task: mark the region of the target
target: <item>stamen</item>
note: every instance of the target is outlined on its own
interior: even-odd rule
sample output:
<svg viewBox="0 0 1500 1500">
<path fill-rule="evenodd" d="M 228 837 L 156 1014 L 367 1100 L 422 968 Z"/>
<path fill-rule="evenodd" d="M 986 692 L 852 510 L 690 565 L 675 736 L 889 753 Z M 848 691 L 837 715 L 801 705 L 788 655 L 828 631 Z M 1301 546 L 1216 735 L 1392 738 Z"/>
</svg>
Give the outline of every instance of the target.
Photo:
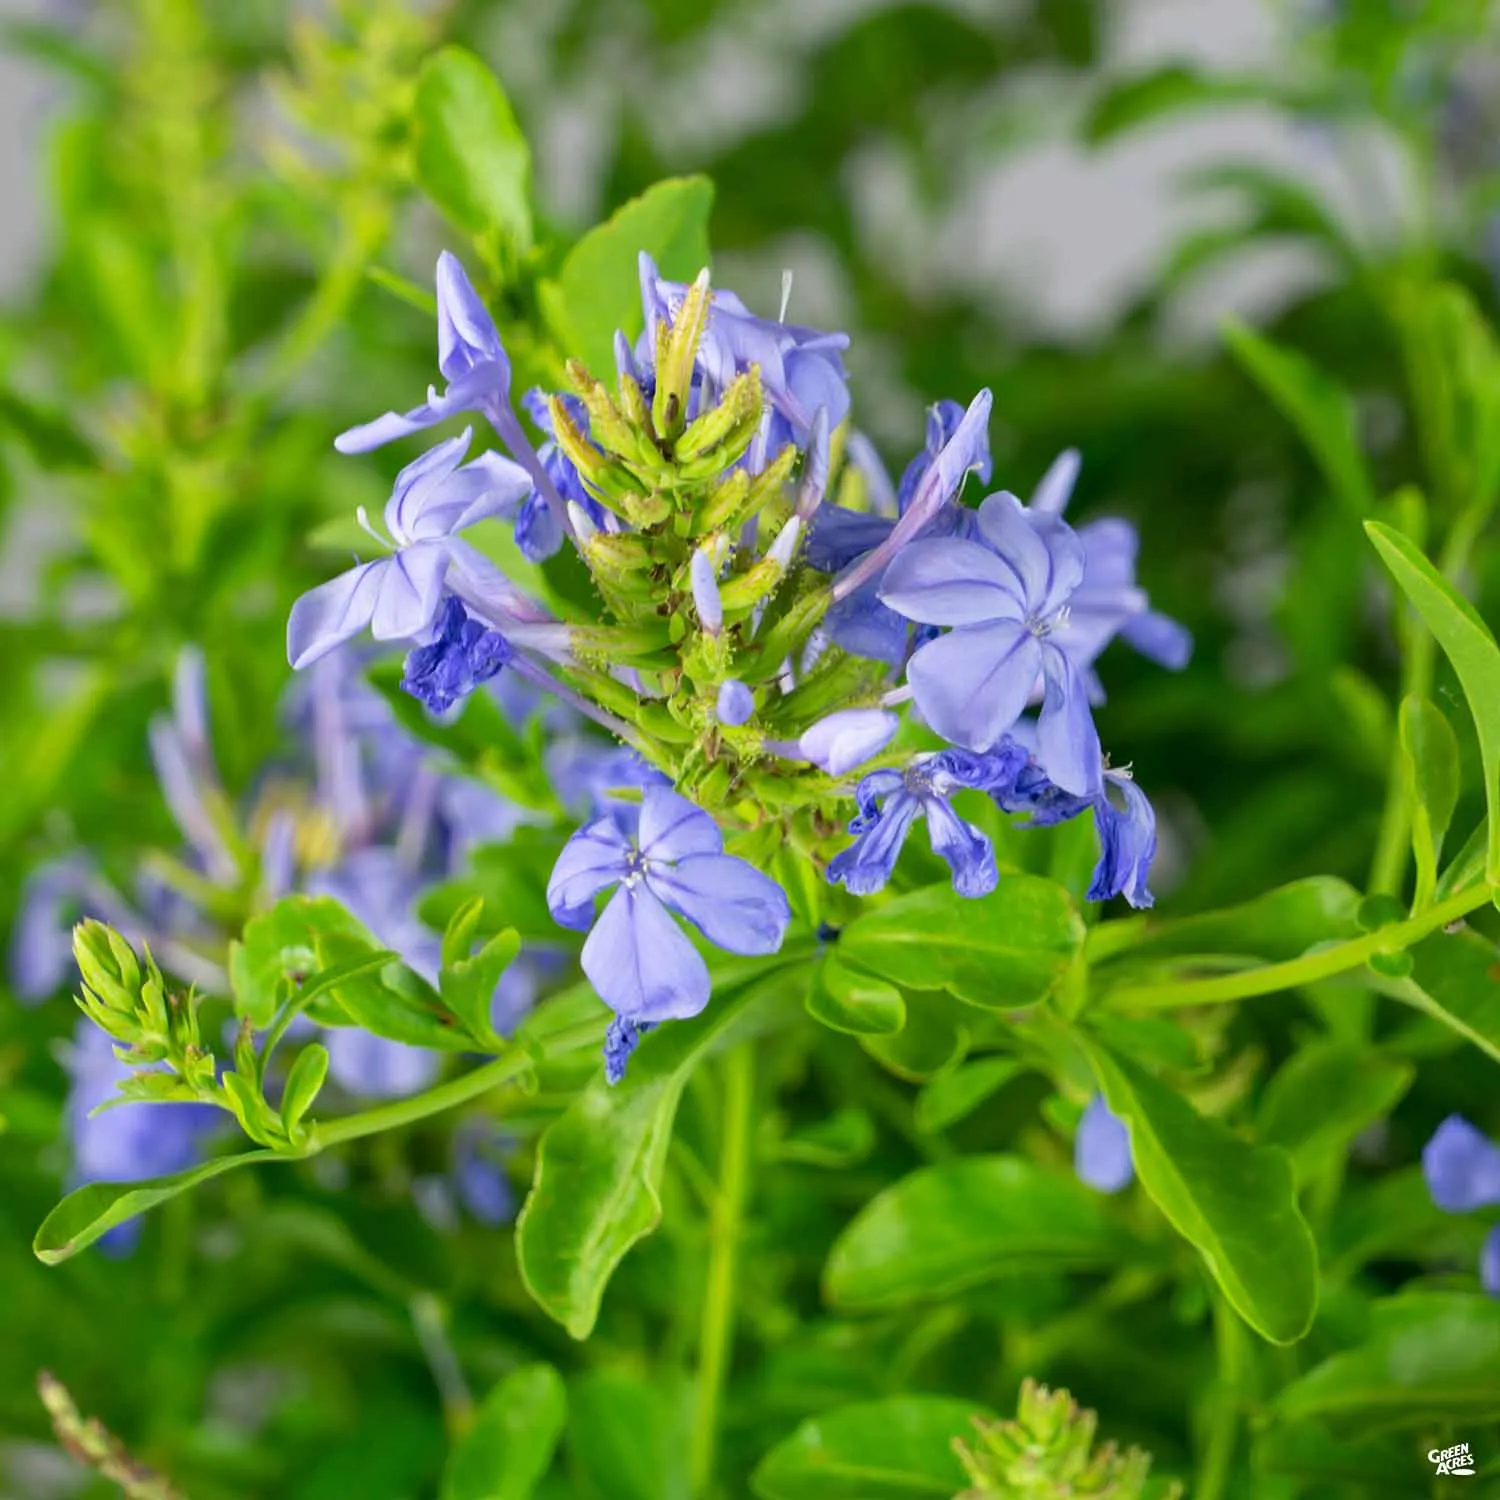
<svg viewBox="0 0 1500 1500">
<path fill-rule="evenodd" d="M 379 531 L 375 527 L 369 518 L 366 507 L 361 504 L 356 509 L 356 519 L 361 528 L 377 542 L 383 550 L 389 551 L 393 549 L 393 543 Z"/>
<path fill-rule="evenodd" d="M 794 278 L 794 272 L 788 268 L 783 270 L 781 283 L 782 287 L 781 301 L 777 321 L 785 324 Z"/>
</svg>

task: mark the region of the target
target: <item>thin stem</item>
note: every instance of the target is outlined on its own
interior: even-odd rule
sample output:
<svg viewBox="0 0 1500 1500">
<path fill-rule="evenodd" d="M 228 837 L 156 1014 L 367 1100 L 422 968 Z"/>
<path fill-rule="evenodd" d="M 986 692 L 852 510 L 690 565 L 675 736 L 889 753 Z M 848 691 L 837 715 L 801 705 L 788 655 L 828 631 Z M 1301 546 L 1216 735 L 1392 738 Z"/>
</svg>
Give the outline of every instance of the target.
<svg viewBox="0 0 1500 1500">
<path fill-rule="evenodd" d="M 1213 1414 L 1193 1492 L 1194 1500 L 1221 1500 L 1228 1484 L 1237 1447 L 1247 1349 L 1244 1326 L 1222 1296 L 1216 1293 L 1213 1297 L 1215 1338 L 1219 1377 L 1215 1385 Z"/>
<path fill-rule="evenodd" d="M 718 1193 L 710 1220 L 709 1262 L 701 1318 L 694 1430 L 691 1443 L 690 1468 L 692 1494 L 702 1500 L 711 1493 L 714 1478 L 721 1397 L 731 1355 L 734 1329 L 735 1262 L 747 1194 L 754 1085 L 754 1044 L 745 1043 L 731 1051 L 725 1059 L 723 1132 Z"/>
<path fill-rule="evenodd" d="M 1213 979 L 1172 981 L 1138 986 L 1123 985 L 1105 992 L 1112 1009 L 1177 1008 L 1229 1002 L 1297 987 L 1330 977 L 1364 964 L 1371 956 L 1403 950 L 1435 930 L 1474 911 L 1491 899 L 1492 888 L 1483 884 L 1460 893 L 1408 920 L 1291 960 Z"/>
<path fill-rule="evenodd" d="M 414 1329 L 440 1394 L 450 1438 L 461 1436 L 473 1422 L 474 1402 L 456 1353 L 448 1336 L 446 1311 L 438 1299 L 429 1292 L 422 1291 L 411 1297 L 409 1307 Z"/>
</svg>

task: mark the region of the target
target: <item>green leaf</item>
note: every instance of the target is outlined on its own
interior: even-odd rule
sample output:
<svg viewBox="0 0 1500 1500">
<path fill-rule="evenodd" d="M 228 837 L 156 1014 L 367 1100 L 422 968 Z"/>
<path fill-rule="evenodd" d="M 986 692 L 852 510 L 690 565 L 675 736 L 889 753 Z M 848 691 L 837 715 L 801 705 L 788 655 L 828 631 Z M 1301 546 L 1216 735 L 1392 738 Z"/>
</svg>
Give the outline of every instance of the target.
<svg viewBox="0 0 1500 1500">
<path fill-rule="evenodd" d="M 458 1025 L 437 996 L 421 978 L 388 955 L 383 955 L 385 962 L 377 976 L 364 964 L 359 977 L 341 981 L 329 991 L 336 1012 L 321 1018 L 327 1025 L 355 1025 L 383 1038 L 413 1046 L 449 1051 L 472 1051 L 474 1044 L 466 1029 Z M 329 932 L 318 939 L 319 958 L 334 965 L 357 965 L 362 953 L 369 952 L 365 938 Z"/>
<path fill-rule="evenodd" d="M 1352 397 L 1300 354 L 1277 345 L 1232 319 L 1224 327 L 1224 339 L 1245 370 L 1292 423 L 1317 462 L 1333 494 L 1356 516 L 1362 518 L 1374 509 L 1375 497 L 1359 442 L 1357 417 Z"/>
<path fill-rule="evenodd" d="M 1386 524 L 1367 522 L 1365 529 L 1390 572 L 1451 663 L 1463 689 L 1476 726 L 1481 752 L 1489 825 L 1486 876 L 1491 883 L 1500 883 L 1500 647 L 1472 604 L 1449 583 L 1410 540 Z"/>
<path fill-rule="evenodd" d="M 50 470 L 97 470 L 99 463 L 98 456 L 82 433 L 61 413 L 37 405 L 4 388 L 0 388 L 0 430 L 8 430 L 24 444 L 39 467 Z"/>
<path fill-rule="evenodd" d="M 942 988 L 971 1005 L 1004 1012 L 1039 1003 L 1058 985 L 1082 949 L 1085 926 L 1064 889 L 1053 882 L 1030 875 L 1008 874 L 991 895 L 978 902 L 961 897 L 946 882 L 901 896 L 855 918 L 841 933 L 838 952 L 841 962 L 857 966 L 898 985 L 918 989 Z"/>
<path fill-rule="evenodd" d="M 1411 816 L 1412 839 L 1419 893 L 1429 897 L 1435 886 L 1443 842 L 1457 804 L 1460 788 L 1459 746 L 1451 726 L 1439 707 L 1425 699 L 1409 695 L 1401 702 L 1399 729 Z"/>
<path fill-rule="evenodd" d="M 1384 1056 L 1373 1050 L 1340 1044 L 1311 1045 L 1294 1054 L 1268 1083 L 1260 1102 L 1256 1132 L 1258 1141 L 1287 1151 L 1299 1180 L 1306 1181 L 1365 1128 L 1388 1115 L 1410 1087 L 1416 1071 L 1411 1064 Z"/>
<path fill-rule="evenodd" d="M 485 62 L 464 48 L 448 45 L 427 60 L 419 73 L 412 118 L 414 171 L 419 185 L 456 224 L 477 236 L 496 232 L 524 251 L 533 239 L 530 199 L 531 153 L 503 88 Z"/>
<path fill-rule="evenodd" d="M 478 1409 L 473 1423 L 452 1449 L 443 1473 L 442 1500 L 528 1500 L 549 1468 L 566 1423 L 567 1397 L 563 1381 L 552 1365 L 537 1363 L 512 1371 L 494 1387 Z"/>
<path fill-rule="evenodd" d="M 750 1484 L 760 1500 L 912 1500 L 923 1495 L 950 1498 L 966 1484 L 966 1474 L 954 1451 L 953 1439 L 973 1435 L 972 1417 L 993 1415 L 974 1403 L 935 1396 L 906 1396 L 843 1407 L 805 1421 L 794 1434 L 772 1449 L 754 1471 Z"/>
<path fill-rule="evenodd" d="M 651 1032 L 643 1038 L 622 1081 L 611 1087 L 600 1074 L 545 1131 L 539 1145 L 533 1185 L 517 1223 L 516 1242 L 520 1271 L 529 1291 L 545 1312 L 581 1341 L 592 1332 L 610 1278 L 631 1247 L 655 1229 L 661 1217 L 660 1186 L 678 1104 L 690 1073 L 768 987 L 786 982 L 780 973 L 717 993 L 703 1014 Z"/>
<path fill-rule="evenodd" d="M 886 1308 L 948 1297 L 1007 1272 L 1036 1268 L 1114 1266 L 1131 1251 L 1131 1241 L 1109 1218 L 1103 1199 L 1073 1178 L 1011 1156 L 976 1156 L 955 1159 L 915 1171 L 873 1197 L 836 1239 L 824 1268 L 825 1297 L 833 1306 L 853 1310 Z"/>
<path fill-rule="evenodd" d="M 831 1029 L 845 1034 L 881 1036 L 899 1032 L 906 1022 L 906 1006 L 900 991 L 885 982 L 849 969 L 831 953 L 825 960 L 809 990 L 805 1004 L 809 1015 Z"/>
<path fill-rule="evenodd" d="M 1311 1233 L 1298 1208 L 1291 1166 L 1285 1154 L 1275 1149 L 1248 1145 L 1218 1121 L 1199 1116 L 1188 1102 L 1139 1066 L 1088 1040 L 1085 1045 L 1110 1109 L 1130 1126 L 1132 1156 L 1142 1185 L 1177 1230 L 1197 1248 L 1231 1304 L 1253 1328 L 1272 1343 L 1291 1343 L 1303 1337 L 1311 1325 L 1318 1296 L 1317 1252 Z"/>
<path fill-rule="evenodd" d="M 300 1123 L 322 1089 L 328 1071 L 329 1057 L 327 1048 L 314 1041 L 303 1046 L 288 1073 L 281 1102 L 281 1119 L 289 1137 L 295 1141 L 298 1136 Z"/>
<path fill-rule="evenodd" d="M 539 290 L 542 307 L 564 354 L 581 359 L 596 374 L 613 368 L 613 337 L 617 328 L 633 340 L 643 327 L 638 263 L 641 250 L 651 253 L 664 277 L 690 282 L 709 261 L 708 224 L 715 189 L 707 177 L 690 176 L 662 180 L 622 206 L 604 223 L 589 231 L 568 253 L 554 282 L 544 282 Z"/>
<path fill-rule="evenodd" d="M 326 967 L 319 955 L 318 940 L 331 933 L 367 939 L 365 929 L 333 898 L 292 895 L 279 901 L 268 911 L 248 921 L 239 942 L 230 944 L 229 973 L 236 1014 L 248 1018 L 257 1029 L 268 1027 L 281 1001 L 294 989 Z"/>
<path fill-rule="evenodd" d="M 1306 1486 L 1297 1493 L 1311 1495 L 1356 1494 L 1368 1500 L 1384 1495 L 1401 1500 L 1431 1492 L 1433 1467 L 1408 1439 L 1380 1434 L 1335 1433 L 1319 1423 L 1300 1423 L 1267 1431 L 1259 1436 L 1254 1446 L 1254 1466 L 1256 1474 L 1295 1477 Z"/>
<path fill-rule="evenodd" d="M 897 1033 L 886 1035 L 859 1035 L 858 1040 L 862 1048 L 895 1075 L 912 1082 L 924 1082 L 957 1064 L 967 1052 L 971 1038 L 970 1023 L 975 1019 L 972 1008 L 940 991 L 911 994 L 905 1026 Z"/>
<path fill-rule="evenodd" d="M 657 1365 L 649 1374 L 614 1368 L 596 1368 L 570 1384 L 570 1412 L 567 1439 L 570 1460 L 590 1483 L 585 1493 L 603 1500 L 690 1500 L 689 1461 L 693 1420 L 693 1392 L 690 1382 Z"/>
<path fill-rule="evenodd" d="M 786 1136 L 777 1146 L 776 1156 L 778 1160 L 837 1170 L 845 1169 L 867 1158 L 876 1140 L 875 1127 L 869 1114 L 861 1108 L 850 1106 Z"/>
<path fill-rule="evenodd" d="M 93 1183 L 80 1188 L 66 1196 L 45 1218 L 33 1241 L 34 1254 L 45 1264 L 58 1264 L 88 1247 L 111 1229 L 185 1191 L 241 1166 L 290 1158 L 273 1150 L 257 1150 L 214 1159 L 179 1173 L 132 1183 Z"/>
<path fill-rule="evenodd" d="M 1171 63 L 1113 83 L 1095 100 L 1084 122 L 1083 137 L 1090 145 L 1100 145 L 1130 131 L 1190 109 L 1247 101 L 1263 104 L 1272 88 L 1269 79 L 1213 76 L 1181 63 Z"/>
<path fill-rule="evenodd" d="M 483 897 L 475 896 L 456 912 L 444 932 L 439 989 L 444 1003 L 482 1047 L 499 1052 L 506 1045 L 494 1028 L 492 1018 L 493 997 L 498 981 L 520 951 L 522 940 L 513 929 L 506 929 L 486 941 L 477 953 L 468 956 L 484 906 Z"/>
<path fill-rule="evenodd" d="M 1027 1065 L 1014 1058 L 1001 1056 L 986 1056 L 965 1063 L 934 1078 L 924 1085 L 913 1105 L 914 1121 L 918 1130 L 925 1134 L 935 1133 L 948 1128 L 965 1118 L 1013 1078 L 1027 1069 Z"/>
<path fill-rule="evenodd" d="M 1359 1346 L 1334 1355 L 1283 1389 L 1272 1408 L 1281 1419 L 1353 1416 L 1382 1430 L 1500 1416 L 1500 1302 L 1479 1293 L 1409 1291 L 1376 1305 L 1369 1334 Z"/>
<path fill-rule="evenodd" d="M 1440 902 L 1472 886 L 1483 878 L 1486 857 L 1488 825 L 1487 819 L 1481 819 L 1438 879 L 1433 900 Z"/>
<path fill-rule="evenodd" d="M 1386 992 L 1440 1021 L 1500 1062 L 1500 949 L 1473 929 L 1466 928 L 1452 933 L 1436 932 L 1407 951 L 1413 964 L 1409 977 L 1392 981 Z"/>
</svg>

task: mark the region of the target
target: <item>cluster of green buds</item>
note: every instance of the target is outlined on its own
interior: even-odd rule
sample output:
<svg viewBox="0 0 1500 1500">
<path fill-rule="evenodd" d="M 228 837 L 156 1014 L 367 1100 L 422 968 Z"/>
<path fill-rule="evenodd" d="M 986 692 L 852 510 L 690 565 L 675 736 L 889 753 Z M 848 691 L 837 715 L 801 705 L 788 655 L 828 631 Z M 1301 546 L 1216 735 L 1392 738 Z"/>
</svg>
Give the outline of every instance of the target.
<svg viewBox="0 0 1500 1500">
<path fill-rule="evenodd" d="M 799 737 L 834 710 L 878 703 L 883 666 L 829 648 L 814 663 L 808 644 L 833 600 L 828 577 L 807 566 L 804 554 L 810 523 L 840 465 L 840 438 L 820 412 L 804 447 L 788 441 L 778 452 L 747 455 L 769 430 L 768 403 L 758 365 L 744 367 L 704 409 L 692 411 L 699 349 L 713 311 L 707 271 L 692 284 L 674 317 L 656 324 L 654 389 L 649 396 L 625 359 L 613 393 L 577 360 L 567 364 L 568 378 L 588 421 L 561 395 L 548 401 L 555 440 L 590 496 L 609 514 L 601 526 L 576 501 L 568 504 L 572 532 L 604 606 L 598 625 L 573 627 L 574 677 L 581 691 L 630 727 L 632 742 L 698 805 L 755 827 L 789 809 L 831 806 L 834 783 L 816 763 L 797 754 Z M 622 667 L 635 673 L 640 693 L 610 670 Z"/>
<path fill-rule="evenodd" d="M 1051 1391 L 1028 1377 L 1022 1384 L 1016 1419 L 996 1422 L 974 1418 L 978 1441 L 972 1447 L 958 1438 L 953 1445 L 971 1481 L 959 1500 L 1143 1500 L 1151 1466 L 1151 1456 L 1136 1447 L 1120 1453 L 1112 1442 L 1095 1449 L 1096 1413 L 1081 1408 L 1066 1390 Z M 1174 1500 L 1182 1494 L 1180 1485 L 1171 1483 L 1154 1491 L 1158 1500 Z"/>
</svg>

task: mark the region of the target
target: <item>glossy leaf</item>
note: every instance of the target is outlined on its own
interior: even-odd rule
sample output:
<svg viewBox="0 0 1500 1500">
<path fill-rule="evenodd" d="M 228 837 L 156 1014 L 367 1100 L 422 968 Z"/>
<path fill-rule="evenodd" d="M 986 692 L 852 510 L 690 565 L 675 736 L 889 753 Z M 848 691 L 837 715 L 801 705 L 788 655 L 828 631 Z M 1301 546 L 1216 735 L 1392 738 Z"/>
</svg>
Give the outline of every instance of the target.
<svg viewBox="0 0 1500 1500">
<path fill-rule="evenodd" d="M 1367 521 L 1366 530 L 1387 568 L 1452 664 L 1473 715 L 1480 747 L 1489 824 L 1486 872 L 1491 883 L 1500 882 L 1500 646 L 1471 603 L 1451 585 L 1409 539 L 1388 525 Z"/>
<path fill-rule="evenodd" d="M 1443 842 L 1460 793 L 1459 745 L 1447 718 L 1437 706 L 1425 699 L 1409 696 L 1400 704 L 1399 731 L 1411 817 L 1412 840 L 1419 892 L 1429 894 L 1435 887 Z"/>
<path fill-rule="evenodd" d="M 561 1378 L 551 1365 L 538 1363 L 513 1370 L 493 1388 L 476 1413 L 472 1424 L 454 1446 L 443 1473 L 442 1500 L 529 1500 L 549 1466 L 566 1424 L 567 1394 Z"/>
<path fill-rule="evenodd" d="M 288 1073 L 283 1090 L 280 1108 L 282 1122 L 290 1138 L 297 1139 L 301 1121 L 313 1104 L 322 1088 L 328 1071 L 329 1057 L 327 1049 L 319 1043 L 306 1043 L 298 1053 Z"/>
<path fill-rule="evenodd" d="M 889 1035 L 860 1035 L 858 1040 L 861 1047 L 896 1076 L 914 1082 L 924 1082 L 956 1064 L 963 1058 L 968 1049 L 976 1016 L 971 1008 L 941 991 L 911 994 L 905 1024 L 900 1031 Z"/>
<path fill-rule="evenodd" d="M 1132 1062 L 1092 1043 L 1086 1044 L 1109 1108 L 1130 1127 L 1132 1155 L 1141 1184 L 1174 1226 L 1197 1249 L 1233 1307 L 1262 1336 L 1274 1343 L 1294 1343 L 1308 1331 L 1316 1308 L 1318 1291 L 1317 1253 L 1312 1235 L 1298 1208 L 1291 1165 L 1281 1150 L 1248 1145 L 1220 1122 L 1200 1116 L 1178 1093 Z"/>
<path fill-rule="evenodd" d="M 229 974 L 237 1016 L 247 1017 L 258 1030 L 268 1027 L 280 1002 L 326 966 L 319 951 L 319 940 L 330 933 L 360 939 L 367 949 L 375 947 L 364 928 L 333 898 L 291 895 L 247 923 L 239 941 L 230 945 Z"/>
<path fill-rule="evenodd" d="M 934 1078 L 923 1087 L 914 1104 L 914 1118 L 918 1129 L 926 1134 L 948 1128 L 965 1118 L 1027 1067 L 1013 1057 L 989 1056 L 974 1059 Z"/>
<path fill-rule="evenodd" d="M 1005 1272 L 1028 1268 L 1112 1266 L 1130 1253 L 1131 1240 L 1110 1221 L 1103 1199 L 1075 1180 L 1014 1156 L 980 1156 L 955 1159 L 915 1171 L 872 1198 L 837 1238 L 824 1268 L 825 1296 L 837 1307 L 859 1310 L 897 1306 L 951 1296 Z"/>
<path fill-rule="evenodd" d="M 839 959 L 900 986 L 921 989 L 944 989 L 973 1006 L 1002 1011 L 1023 1008 L 1043 1000 L 1061 981 L 1081 950 L 1085 926 L 1063 887 L 1036 876 L 1009 873 L 992 894 L 979 903 L 960 896 L 947 884 L 928 887 L 897 898 L 857 917 L 841 932 Z"/>
<path fill-rule="evenodd" d="M 412 116 L 414 170 L 419 185 L 456 224 L 475 235 L 499 233 L 524 251 L 533 238 L 530 198 L 531 152 L 500 82 L 482 60 L 464 48 L 449 45 L 428 59 L 419 73 Z"/>
<path fill-rule="evenodd" d="M 949 1500 L 965 1483 L 965 1473 L 953 1449 L 953 1438 L 972 1436 L 972 1417 L 992 1415 L 974 1403 L 935 1396 L 907 1396 L 843 1407 L 808 1420 L 764 1458 L 752 1475 L 752 1490 L 759 1500 L 912 1500 L 925 1495 Z"/>
<path fill-rule="evenodd" d="M 1500 1062 L 1500 949 L 1473 929 L 1466 928 L 1452 933 L 1436 932 L 1407 951 L 1413 963 L 1410 976 L 1392 982 L 1389 993 L 1439 1020 Z"/>
<path fill-rule="evenodd" d="M 690 282 L 709 261 L 707 226 L 713 201 L 714 186 L 706 177 L 692 176 L 662 180 L 621 207 L 604 223 L 589 231 L 568 253 L 554 282 L 543 283 L 540 291 L 543 308 L 560 344 L 599 375 L 613 369 L 612 340 L 617 328 L 634 340 L 644 325 L 637 260 L 642 249 L 651 253 L 664 277 Z"/>
<path fill-rule="evenodd" d="M 848 968 L 831 954 L 823 963 L 808 992 L 806 1006 L 808 1013 L 830 1029 L 848 1034 L 880 1036 L 898 1033 L 906 1021 L 906 1007 L 900 991 L 884 981 Z"/>
</svg>

